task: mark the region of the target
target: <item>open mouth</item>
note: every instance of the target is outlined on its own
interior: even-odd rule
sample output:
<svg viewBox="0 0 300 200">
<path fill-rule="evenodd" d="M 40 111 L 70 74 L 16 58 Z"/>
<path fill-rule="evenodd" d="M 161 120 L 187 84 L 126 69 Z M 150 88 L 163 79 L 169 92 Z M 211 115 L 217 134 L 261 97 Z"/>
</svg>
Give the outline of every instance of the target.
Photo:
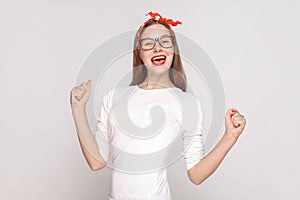
<svg viewBox="0 0 300 200">
<path fill-rule="evenodd" d="M 164 64 L 166 60 L 166 56 L 162 55 L 158 55 L 153 57 L 152 58 L 151 60 L 152 62 L 155 66 L 160 66 Z"/>
</svg>

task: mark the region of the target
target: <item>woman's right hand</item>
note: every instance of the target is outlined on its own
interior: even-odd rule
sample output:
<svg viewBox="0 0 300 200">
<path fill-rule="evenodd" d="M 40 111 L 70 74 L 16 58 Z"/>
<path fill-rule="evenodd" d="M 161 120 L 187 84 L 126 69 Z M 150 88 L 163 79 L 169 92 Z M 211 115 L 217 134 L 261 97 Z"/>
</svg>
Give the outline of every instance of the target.
<svg viewBox="0 0 300 200">
<path fill-rule="evenodd" d="M 72 88 L 71 92 L 70 93 L 70 102 L 72 109 L 75 108 L 85 108 L 86 105 L 90 95 L 90 90 L 92 82 L 92 80 L 88 80 L 87 82 L 84 82 L 79 85 L 79 86 Z"/>
</svg>

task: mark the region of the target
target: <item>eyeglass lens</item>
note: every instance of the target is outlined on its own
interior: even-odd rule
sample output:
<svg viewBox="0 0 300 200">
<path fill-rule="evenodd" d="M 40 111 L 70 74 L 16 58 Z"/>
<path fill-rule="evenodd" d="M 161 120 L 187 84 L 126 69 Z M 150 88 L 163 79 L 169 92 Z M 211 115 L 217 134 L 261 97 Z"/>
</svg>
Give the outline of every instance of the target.
<svg viewBox="0 0 300 200">
<path fill-rule="evenodd" d="M 173 46 L 172 37 L 170 36 L 166 36 L 164 37 L 163 37 L 156 39 L 160 45 L 164 48 L 171 48 Z M 141 40 L 141 45 L 142 49 L 146 50 L 150 50 L 153 49 L 156 43 L 157 42 L 153 39 L 149 38 L 146 38 Z"/>
</svg>

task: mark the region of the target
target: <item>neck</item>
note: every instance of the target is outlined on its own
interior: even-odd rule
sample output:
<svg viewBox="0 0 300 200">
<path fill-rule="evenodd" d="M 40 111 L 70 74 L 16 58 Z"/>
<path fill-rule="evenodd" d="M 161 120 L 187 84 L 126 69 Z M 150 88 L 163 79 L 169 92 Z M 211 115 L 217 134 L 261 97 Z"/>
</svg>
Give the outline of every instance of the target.
<svg viewBox="0 0 300 200">
<path fill-rule="evenodd" d="M 156 76 L 151 76 L 151 74 L 148 74 L 144 81 L 140 84 L 140 87 L 146 89 L 156 89 L 172 87 L 176 87 L 171 81 L 169 75 L 169 73 L 164 73 L 166 74 L 160 76 L 154 75 Z"/>
</svg>

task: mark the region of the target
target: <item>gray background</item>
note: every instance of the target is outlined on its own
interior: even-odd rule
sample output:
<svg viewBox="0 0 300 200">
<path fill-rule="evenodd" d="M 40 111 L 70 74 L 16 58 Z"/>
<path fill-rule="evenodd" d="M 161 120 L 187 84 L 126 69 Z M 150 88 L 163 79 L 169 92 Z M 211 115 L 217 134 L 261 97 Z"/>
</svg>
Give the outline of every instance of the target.
<svg viewBox="0 0 300 200">
<path fill-rule="evenodd" d="M 224 84 L 227 108 L 235 106 L 246 116 L 247 124 L 243 134 L 224 160 L 218 170 L 201 185 L 195 186 L 188 180 L 182 158 L 169 168 L 169 180 L 174 200 L 185 199 L 204 199 L 208 200 L 296 199 L 300 198 L 299 184 L 300 180 L 299 133 L 298 118 L 300 97 L 299 90 L 299 52 L 299 4 L 296 0 L 280 1 L 148 1 L 67 1 L 0 1 L 0 89 L 1 93 L 0 116 L 1 133 L 0 146 L 1 163 L 0 168 L 0 199 L 17 200 L 47 199 L 97 200 L 104 199 L 108 193 L 110 169 L 94 172 L 89 169 L 82 155 L 76 134 L 69 103 L 69 92 L 73 86 L 82 64 L 89 54 L 104 41 L 124 31 L 135 29 L 146 20 L 145 14 L 149 11 L 157 11 L 167 17 L 184 21 L 182 25 L 174 29 L 188 36 L 204 48 L 215 64 Z"/>
</svg>

